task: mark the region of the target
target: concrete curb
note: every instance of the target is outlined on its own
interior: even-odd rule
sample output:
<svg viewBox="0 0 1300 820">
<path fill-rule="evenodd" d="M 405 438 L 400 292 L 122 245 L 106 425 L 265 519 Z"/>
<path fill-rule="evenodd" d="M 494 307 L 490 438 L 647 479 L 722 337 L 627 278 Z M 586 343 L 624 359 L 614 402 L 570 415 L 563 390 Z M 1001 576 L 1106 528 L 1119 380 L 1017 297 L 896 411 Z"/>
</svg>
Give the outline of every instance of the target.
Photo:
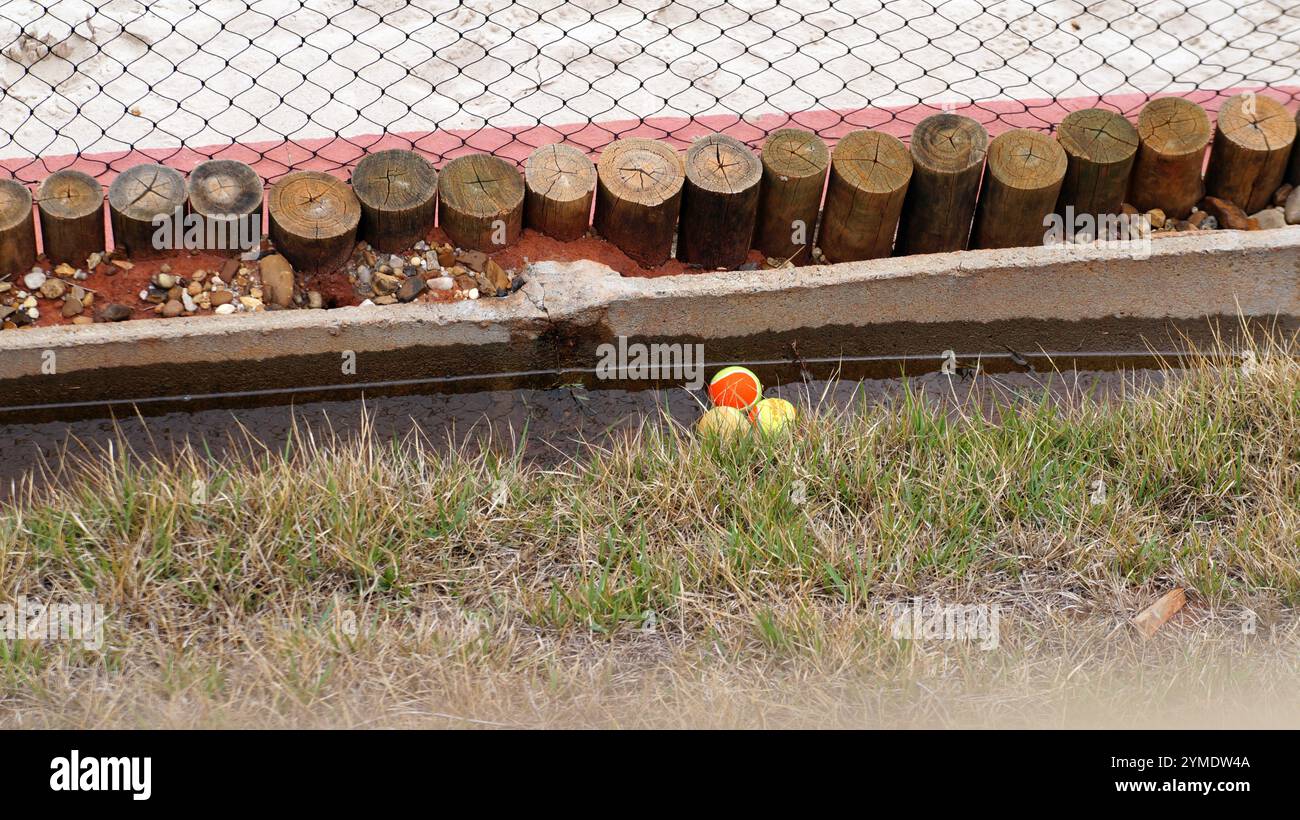
<svg viewBox="0 0 1300 820">
<path fill-rule="evenodd" d="M 790 378 L 846 360 L 888 375 L 935 368 L 945 348 L 996 369 L 1013 349 L 1026 357 L 1081 358 L 1086 366 L 1146 351 L 1173 352 L 1243 331 L 1243 324 L 1295 333 L 1300 315 L 1300 230 L 1300 226 L 1262 232 L 1203 232 L 1156 239 L 1144 259 L 1101 247 L 1029 248 L 912 256 L 787 270 L 708 273 L 648 279 L 624 278 L 596 262 L 533 264 L 524 288 L 508 297 L 455 303 L 279 312 L 22 330 L 0 334 L 0 413 L 32 413 L 226 394 L 233 402 L 280 394 L 317 395 L 369 389 L 483 389 L 592 380 L 599 344 L 620 338 L 648 343 L 702 343 L 709 366 L 736 361 L 767 363 L 776 378 Z M 356 373 L 345 373 L 340 362 L 347 350 L 355 354 Z"/>
</svg>

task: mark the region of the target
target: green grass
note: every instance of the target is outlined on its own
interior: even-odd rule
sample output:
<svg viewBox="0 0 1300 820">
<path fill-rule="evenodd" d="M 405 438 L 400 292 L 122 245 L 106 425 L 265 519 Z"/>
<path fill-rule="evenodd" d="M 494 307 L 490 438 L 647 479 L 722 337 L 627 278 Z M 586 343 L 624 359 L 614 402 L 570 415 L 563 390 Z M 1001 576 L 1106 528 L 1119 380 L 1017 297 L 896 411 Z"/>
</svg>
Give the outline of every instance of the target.
<svg viewBox="0 0 1300 820">
<path fill-rule="evenodd" d="M 655 420 L 628 437 L 550 470 L 524 463 L 518 454 L 375 441 L 296 438 L 285 449 L 217 463 L 196 450 L 166 462 L 118 454 L 81 465 L 57 488 L 28 487 L 0 511 L 0 599 L 96 600 L 109 612 L 108 641 L 98 653 L 71 645 L 0 641 L 0 722 L 23 711 L 49 723 L 227 725 L 313 715 L 328 723 L 364 724 L 362 701 L 400 724 L 403 704 L 428 718 L 434 701 L 461 704 L 511 720 L 644 723 L 644 702 L 741 671 L 772 679 L 879 685 L 930 673 L 927 650 L 889 639 L 881 607 L 917 594 L 968 603 L 998 602 L 1020 613 L 998 659 L 954 646 L 938 652 L 1017 682 L 1049 652 L 1039 685 L 1048 692 L 1073 665 L 1069 636 L 1109 657 L 1117 623 L 1169 587 L 1187 587 L 1197 618 L 1250 609 L 1268 622 L 1289 622 L 1300 603 L 1300 370 L 1289 344 L 1260 349 L 1254 373 L 1201 363 L 1161 387 L 1136 390 L 1122 401 L 1024 399 L 981 412 L 979 400 L 945 409 L 909 390 L 895 407 L 805 412 L 792 436 L 703 439 L 673 420 Z M 565 712 L 594 691 L 624 693 L 620 715 Z M 1130 659 L 1151 650 L 1123 643 Z M 1236 621 L 1205 627 L 1230 635 Z M 92 705 L 65 711 L 80 696 Z"/>
</svg>

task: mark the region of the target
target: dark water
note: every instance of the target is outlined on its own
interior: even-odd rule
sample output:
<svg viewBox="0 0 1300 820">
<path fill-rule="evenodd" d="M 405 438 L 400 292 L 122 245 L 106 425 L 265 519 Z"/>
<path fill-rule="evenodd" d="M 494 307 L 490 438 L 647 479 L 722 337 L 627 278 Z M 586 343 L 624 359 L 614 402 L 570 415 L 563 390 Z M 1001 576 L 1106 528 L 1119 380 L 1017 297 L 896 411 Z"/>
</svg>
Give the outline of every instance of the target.
<svg viewBox="0 0 1300 820">
<path fill-rule="evenodd" d="M 666 412 L 675 422 L 692 423 L 704 409 L 705 395 L 683 389 L 630 391 L 559 389 L 374 397 L 361 401 L 319 402 L 288 406 L 209 410 L 195 412 L 0 426 L 0 495 L 8 495 L 15 481 L 47 464 L 58 473 L 56 465 L 113 447 L 128 447 L 139 455 L 164 457 L 187 442 L 220 458 L 248 450 L 249 441 L 274 449 L 286 443 L 295 427 L 300 434 L 356 436 L 366 424 L 377 441 L 400 440 L 419 433 L 424 446 L 439 448 L 463 445 L 521 448 L 524 459 L 544 465 L 556 463 L 646 423 L 662 423 Z M 987 411 L 999 404 L 1019 398 L 1037 400 L 1046 392 L 1063 401 L 1084 394 L 1110 399 L 1122 395 L 1126 385 L 1159 383 L 1167 375 L 1157 371 L 1141 370 L 1128 372 L 1071 371 L 1043 376 L 1032 373 L 985 375 L 965 379 L 932 373 L 910 379 L 911 387 L 928 402 L 944 408 L 969 410 L 972 403 Z M 824 381 L 770 388 L 765 395 L 784 397 L 802 406 L 819 405 L 837 409 L 884 406 L 902 396 L 904 380 Z"/>
</svg>

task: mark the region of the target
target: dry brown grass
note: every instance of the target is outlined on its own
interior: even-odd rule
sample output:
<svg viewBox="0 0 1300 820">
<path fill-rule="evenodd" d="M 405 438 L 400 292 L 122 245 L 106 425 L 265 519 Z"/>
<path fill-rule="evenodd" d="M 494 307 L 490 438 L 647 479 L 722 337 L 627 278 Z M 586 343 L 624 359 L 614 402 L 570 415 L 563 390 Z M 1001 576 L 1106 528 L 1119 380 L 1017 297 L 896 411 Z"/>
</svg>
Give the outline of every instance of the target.
<svg viewBox="0 0 1300 820">
<path fill-rule="evenodd" d="M 286 452 L 251 452 L 242 463 L 213 463 L 194 450 L 166 464 L 118 454 L 84 465 L 70 484 L 22 493 L 0 512 L 0 600 L 97 601 L 106 609 L 105 643 L 0 641 L 0 726 L 291 726 L 1300 725 L 1296 607 L 1300 599 L 1300 367 L 1288 342 L 1259 349 L 1253 373 L 1202 363 L 1163 387 L 1136 391 L 1122 402 L 1015 403 L 988 420 L 980 413 L 957 419 L 915 401 L 845 413 L 808 412 L 792 440 L 701 441 L 675 425 L 648 424 L 633 436 L 553 470 L 524 465 L 509 454 L 437 450 L 413 441 L 389 446 L 365 434 L 347 441 L 299 437 Z M 918 595 L 951 603 L 1000 605 L 1000 646 L 988 651 L 965 641 L 895 641 L 889 627 L 889 604 Z M 1126 619 L 1172 585 L 1189 588 L 1190 606 L 1150 642 L 1137 637 Z M 1241 631 L 1248 610 L 1258 625 L 1253 635 Z M 1098 478 L 1106 482 L 1106 500 L 1094 504 Z"/>
</svg>

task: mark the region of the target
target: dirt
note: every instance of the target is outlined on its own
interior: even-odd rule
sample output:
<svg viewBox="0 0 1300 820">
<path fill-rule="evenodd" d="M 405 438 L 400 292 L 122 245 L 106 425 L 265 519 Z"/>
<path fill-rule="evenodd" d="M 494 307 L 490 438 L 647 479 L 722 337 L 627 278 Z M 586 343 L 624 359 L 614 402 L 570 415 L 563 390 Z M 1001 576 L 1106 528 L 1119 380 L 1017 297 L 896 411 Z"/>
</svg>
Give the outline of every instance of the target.
<svg viewBox="0 0 1300 820">
<path fill-rule="evenodd" d="M 164 319 L 155 304 L 141 300 L 139 295 L 166 264 L 170 273 L 188 280 L 198 270 L 219 271 L 232 258 L 229 254 L 182 250 L 148 257 L 129 259 L 130 267 L 125 269 L 106 261 L 91 270 L 87 279 L 76 283 L 94 294 L 94 304 L 81 314 L 92 318 L 108 303 L 121 303 L 133 309 L 130 319 Z M 577 241 L 563 242 L 526 228 L 516 243 L 492 255 L 493 259 L 512 276 L 522 270 L 528 262 L 592 260 L 606 265 L 624 276 L 653 277 L 704 272 L 699 268 L 673 259 L 656 268 L 647 268 L 634 261 L 615 246 L 591 233 Z M 354 306 L 363 301 L 342 269 L 326 273 L 298 276 L 299 287 L 304 291 L 315 290 L 321 293 L 326 308 Z M 45 327 L 73 323 L 72 318 L 61 316 L 59 301 L 40 298 L 38 304 L 41 315 L 31 326 Z M 418 296 L 418 302 L 449 302 L 460 298 L 455 291 L 427 291 Z M 436 227 L 428 231 L 427 240 L 432 247 L 449 241 L 442 230 Z M 759 251 L 751 251 L 747 264 L 760 267 L 764 259 Z M 42 254 L 37 263 L 49 273 L 54 267 Z M 7 278 L 21 288 L 21 273 Z M 211 309 L 200 309 L 195 315 L 212 314 Z"/>
<path fill-rule="evenodd" d="M 589 232 L 587 236 L 572 242 L 562 242 L 527 228 L 517 243 L 492 256 L 506 269 L 523 267 L 524 261 L 550 261 L 567 262 L 581 260 L 592 260 L 606 265 L 624 276 L 633 277 L 655 277 L 705 272 L 698 267 L 690 266 L 675 259 L 670 260 L 658 268 L 645 268 L 622 252 L 619 248 Z M 751 250 L 748 261 L 756 265 L 762 264 L 763 257 L 760 252 Z"/>
<path fill-rule="evenodd" d="M 133 309 L 132 318 L 164 318 L 153 310 L 157 305 L 140 300 L 139 295 L 164 264 L 169 265 L 171 273 L 188 279 L 198 270 L 219 270 L 229 256 L 222 254 L 183 251 L 165 256 L 133 260 L 131 269 L 123 270 L 110 263 L 100 263 L 85 280 L 76 284 L 95 294 L 95 303 L 82 314 L 93 317 L 104 306 L 111 303 L 121 303 Z M 46 326 L 72 323 L 72 319 L 62 317 L 57 300 L 39 299 L 41 317 L 33 325 Z M 53 266 L 42 256 L 37 264 L 49 271 Z"/>
</svg>

